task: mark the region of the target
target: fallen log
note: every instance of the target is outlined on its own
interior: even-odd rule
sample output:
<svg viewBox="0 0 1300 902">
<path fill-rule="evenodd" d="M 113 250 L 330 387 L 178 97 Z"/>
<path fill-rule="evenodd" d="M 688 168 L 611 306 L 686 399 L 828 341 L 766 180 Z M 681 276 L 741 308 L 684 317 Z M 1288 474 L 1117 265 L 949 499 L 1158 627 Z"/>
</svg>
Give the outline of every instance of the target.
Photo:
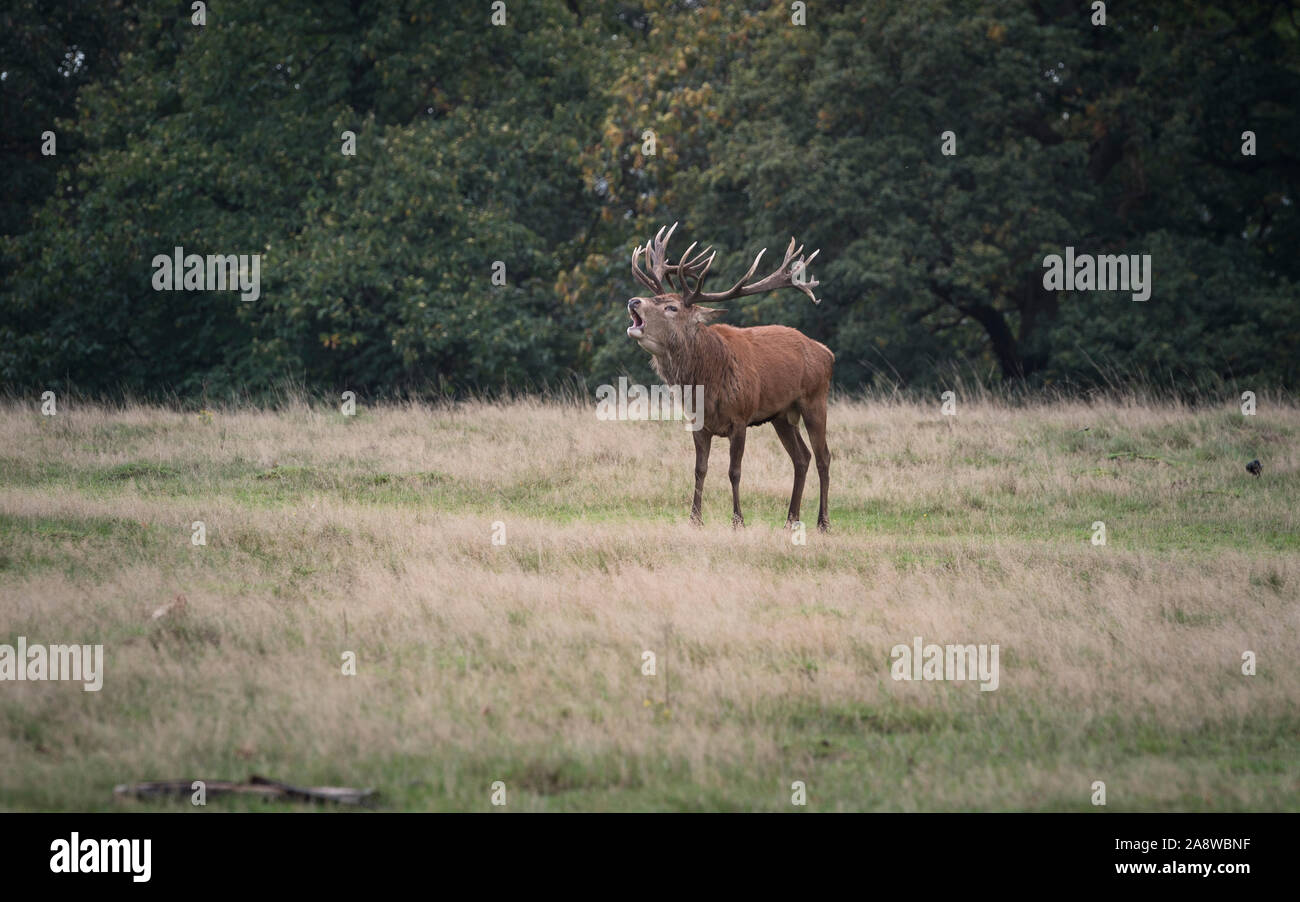
<svg viewBox="0 0 1300 902">
<path fill-rule="evenodd" d="M 350 805 L 368 805 L 376 795 L 375 790 L 344 787 L 301 787 L 253 774 L 243 783 L 220 780 L 201 781 L 208 796 L 249 795 L 271 800 L 283 799 L 300 801 L 329 802 Z M 194 780 L 168 780 L 116 785 L 114 795 L 119 798 L 128 797 L 146 799 L 189 796 L 194 790 Z"/>
</svg>

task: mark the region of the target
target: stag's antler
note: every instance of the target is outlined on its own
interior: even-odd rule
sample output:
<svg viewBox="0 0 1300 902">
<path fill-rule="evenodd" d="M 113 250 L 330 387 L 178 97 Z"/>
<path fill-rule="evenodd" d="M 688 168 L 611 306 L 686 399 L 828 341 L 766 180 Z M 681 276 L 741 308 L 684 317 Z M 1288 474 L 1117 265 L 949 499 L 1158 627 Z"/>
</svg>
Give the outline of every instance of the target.
<svg viewBox="0 0 1300 902">
<path fill-rule="evenodd" d="M 662 226 L 654 238 L 644 246 L 637 245 L 632 257 L 632 270 L 635 278 L 658 295 L 664 293 L 663 280 L 670 267 L 667 261 L 666 246 L 677 226 L 676 222 L 669 228 Z M 639 258 L 645 253 L 652 273 L 648 274 L 639 266 Z M 667 228 L 667 235 L 663 234 Z"/>
<path fill-rule="evenodd" d="M 760 251 L 746 273 L 731 288 L 721 292 L 700 292 L 699 286 L 712 260 L 711 255 L 701 268 L 697 266 L 689 272 L 690 277 L 695 279 L 695 285 L 686 303 L 693 304 L 700 302 L 717 302 L 739 297 L 759 294 L 787 287 L 793 287 L 801 291 L 815 303 L 821 303 L 812 290 L 820 284 L 817 280 L 806 276 L 807 268 L 820 251 L 816 250 L 805 259 L 803 255 L 803 245 L 796 246 L 796 240 L 792 238 L 780 266 L 770 274 L 757 282 L 745 284 L 755 273 L 766 249 Z"/>
<path fill-rule="evenodd" d="M 700 288 L 716 255 L 710 246 L 692 257 L 696 243 L 692 243 L 677 264 L 667 264 L 666 246 L 678 223 L 674 223 L 665 236 L 663 227 L 645 247 L 638 246 L 633 254 L 632 265 L 635 277 L 657 294 L 663 294 L 665 277 L 675 278 L 684 306 L 691 306 L 699 302 L 717 302 L 789 287 L 797 288 L 815 303 L 821 303 L 811 290 L 820 284 L 816 279 L 805 278 L 807 268 L 820 251 L 815 251 L 805 259 L 803 255 L 803 245 L 796 246 L 796 240 L 792 238 L 782 263 L 774 272 L 757 282 L 745 284 L 755 273 L 766 249 L 761 250 L 748 270 L 732 288 L 722 292 L 702 292 Z M 653 275 L 647 275 L 637 264 L 642 253 L 647 255 Z"/>
</svg>

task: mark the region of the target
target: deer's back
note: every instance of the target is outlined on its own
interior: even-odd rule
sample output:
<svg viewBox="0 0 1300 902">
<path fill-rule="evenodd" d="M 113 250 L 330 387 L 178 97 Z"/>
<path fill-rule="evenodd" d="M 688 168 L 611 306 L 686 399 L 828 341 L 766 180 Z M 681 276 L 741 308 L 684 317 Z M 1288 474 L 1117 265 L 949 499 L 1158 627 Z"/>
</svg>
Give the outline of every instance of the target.
<svg viewBox="0 0 1300 902">
<path fill-rule="evenodd" d="M 746 397 L 738 398 L 749 419 L 766 419 L 786 410 L 801 399 L 809 399 L 825 392 L 831 378 L 834 356 L 827 346 L 788 326 L 770 325 L 743 328 L 721 324 L 709 327 L 729 346 L 736 362 L 739 388 Z"/>
</svg>

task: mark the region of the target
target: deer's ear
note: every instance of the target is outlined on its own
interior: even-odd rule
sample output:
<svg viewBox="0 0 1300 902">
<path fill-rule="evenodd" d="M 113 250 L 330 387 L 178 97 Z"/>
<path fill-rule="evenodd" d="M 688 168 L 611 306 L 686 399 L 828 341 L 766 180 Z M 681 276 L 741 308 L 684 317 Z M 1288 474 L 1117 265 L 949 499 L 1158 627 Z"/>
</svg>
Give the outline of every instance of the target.
<svg viewBox="0 0 1300 902">
<path fill-rule="evenodd" d="M 696 322 L 706 323 L 721 316 L 727 312 L 725 308 L 717 308 L 697 306 L 692 306 L 693 318 Z"/>
</svg>

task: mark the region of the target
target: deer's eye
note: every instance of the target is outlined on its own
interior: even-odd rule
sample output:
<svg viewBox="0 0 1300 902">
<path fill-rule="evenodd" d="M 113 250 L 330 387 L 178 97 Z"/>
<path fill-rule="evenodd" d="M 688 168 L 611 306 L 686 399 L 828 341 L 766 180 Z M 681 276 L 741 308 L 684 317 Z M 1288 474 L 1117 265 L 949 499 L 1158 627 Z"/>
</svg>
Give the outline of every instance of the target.
<svg viewBox="0 0 1300 902">
<path fill-rule="evenodd" d="M 679 309 L 674 305 L 669 305 L 664 309 L 671 312 L 675 312 Z"/>
</svg>

